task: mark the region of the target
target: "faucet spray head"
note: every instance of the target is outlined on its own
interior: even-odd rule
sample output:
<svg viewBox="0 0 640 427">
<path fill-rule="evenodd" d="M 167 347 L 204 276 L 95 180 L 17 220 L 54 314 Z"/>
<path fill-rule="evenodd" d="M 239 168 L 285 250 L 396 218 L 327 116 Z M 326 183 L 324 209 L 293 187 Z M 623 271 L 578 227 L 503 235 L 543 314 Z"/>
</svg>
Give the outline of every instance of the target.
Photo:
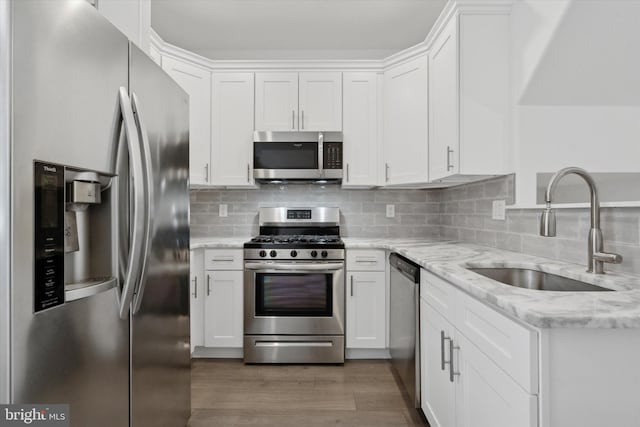
<svg viewBox="0 0 640 427">
<path fill-rule="evenodd" d="M 547 207 L 542 213 L 540 223 L 540 235 L 546 237 L 556 237 L 556 218 L 555 213 L 551 207 L 551 203 L 547 203 Z"/>
</svg>

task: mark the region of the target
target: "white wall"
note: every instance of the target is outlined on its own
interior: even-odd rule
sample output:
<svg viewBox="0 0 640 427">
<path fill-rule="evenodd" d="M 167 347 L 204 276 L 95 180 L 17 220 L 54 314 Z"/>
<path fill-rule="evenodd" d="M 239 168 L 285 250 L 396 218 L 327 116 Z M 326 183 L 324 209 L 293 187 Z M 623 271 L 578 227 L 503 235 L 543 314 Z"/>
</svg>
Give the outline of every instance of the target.
<svg viewBox="0 0 640 427">
<path fill-rule="evenodd" d="M 97 7 L 100 13 L 104 16 L 132 41 L 145 52 L 149 53 L 151 21 L 151 0 L 97 0 Z"/>
<path fill-rule="evenodd" d="M 626 14 L 633 12 L 633 20 L 640 16 L 640 1 L 595 0 L 524 0 L 515 2 L 512 17 L 512 136 L 513 143 L 512 162 L 516 174 L 516 205 L 521 206 L 535 206 L 536 172 L 553 172 L 565 166 L 579 166 L 593 172 L 640 172 L 640 85 L 639 72 L 632 79 L 628 73 L 640 66 L 640 25 L 628 25 Z M 626 22 L 623 32 L 618 27 Z M 585 67 L 584 75 L 579 71 Z"/>
</svg>

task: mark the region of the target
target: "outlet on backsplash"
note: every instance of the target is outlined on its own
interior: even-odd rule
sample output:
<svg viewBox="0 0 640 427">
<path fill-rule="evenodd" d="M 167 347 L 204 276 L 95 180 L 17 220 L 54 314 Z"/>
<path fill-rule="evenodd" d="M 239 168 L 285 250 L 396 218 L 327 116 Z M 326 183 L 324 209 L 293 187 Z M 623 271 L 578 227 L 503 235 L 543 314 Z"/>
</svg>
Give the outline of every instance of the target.
<svg viewBox="0 0 640 427">
<path fill-rule="evenodd" d="M 226 204 L 220 204 L 219 207 L 219 217 L 227 217 L 228 215 L 228 205 Z"/>
<path fill-rule="evenodd" d="M 394 218 L 395 216 L 395 205 L 393 204 L 387 204 L 386 207 L 386 217 L 389 218 Z"/>
<path fill-rule="evenodd" d="M 506 204 L 505 200 L 494 200 L 492 204 L 492 219 L 497 220 L 505 220 L 505 212 Z"/>
</svg>

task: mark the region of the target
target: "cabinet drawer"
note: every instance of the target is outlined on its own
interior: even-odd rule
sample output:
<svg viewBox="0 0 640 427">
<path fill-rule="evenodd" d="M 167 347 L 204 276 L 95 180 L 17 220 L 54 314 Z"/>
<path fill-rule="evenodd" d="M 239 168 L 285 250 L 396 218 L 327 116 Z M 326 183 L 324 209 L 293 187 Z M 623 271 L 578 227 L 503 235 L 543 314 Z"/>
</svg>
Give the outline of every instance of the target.
<svg viewBox="0 0 640 427">
<path fill-rule="evenodd" d="M 454 286 L 437 276 L 421 268 L 420 297 L 437 310 L 444 316 L 452 322 L 455 317 L 455 294 L 456 290 Z"/>
<path fill-rule="evenodd" d="M 458 330 L 529 393 L 534 394 L 538 393 L 538 365 L 537 332 L 529 329 L 490 308 L 459 290 L 456 290 L 456 297 L 455 304 L 456 310 L 455 323 Z"/>
<path fill-rule="evenodd" d="M 346 262 L 347 270 L 354 271 L 385 271 L 385 251 L 377 250 L 346 250 Z"/>
<path fill-rule="evenodd" d="M 225 249 L 206 249 L 205 251 L 204 258 L 205 270 L 243 270 L 243 250 Z"/>
</svg>

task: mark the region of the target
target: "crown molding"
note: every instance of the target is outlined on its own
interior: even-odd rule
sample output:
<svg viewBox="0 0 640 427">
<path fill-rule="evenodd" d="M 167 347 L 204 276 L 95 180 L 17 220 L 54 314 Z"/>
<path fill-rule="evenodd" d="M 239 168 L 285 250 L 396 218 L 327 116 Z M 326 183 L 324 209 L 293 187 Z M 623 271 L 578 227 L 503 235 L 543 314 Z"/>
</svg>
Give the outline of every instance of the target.
<svg viewBox="0 0 640 427">
<path fill-rule="evenodd" d="M 150 33 L 150 42 L 162 55 L 189 62 L 197 66 L 213 71 L 281 71 L 286 70 L 297 71 L 314 70 L 337 71 L 373 71 L 380 72 L 413 59 L 421 55 L 427 54 L 434 41 L 450 20 L 461 14 L 508 14 L 512 8 L 513 0 L 449 0 L 424 41 L 380 60 L 214 60 L 176 46 L 165 41 L 151 28 Z"/>
</svg>

